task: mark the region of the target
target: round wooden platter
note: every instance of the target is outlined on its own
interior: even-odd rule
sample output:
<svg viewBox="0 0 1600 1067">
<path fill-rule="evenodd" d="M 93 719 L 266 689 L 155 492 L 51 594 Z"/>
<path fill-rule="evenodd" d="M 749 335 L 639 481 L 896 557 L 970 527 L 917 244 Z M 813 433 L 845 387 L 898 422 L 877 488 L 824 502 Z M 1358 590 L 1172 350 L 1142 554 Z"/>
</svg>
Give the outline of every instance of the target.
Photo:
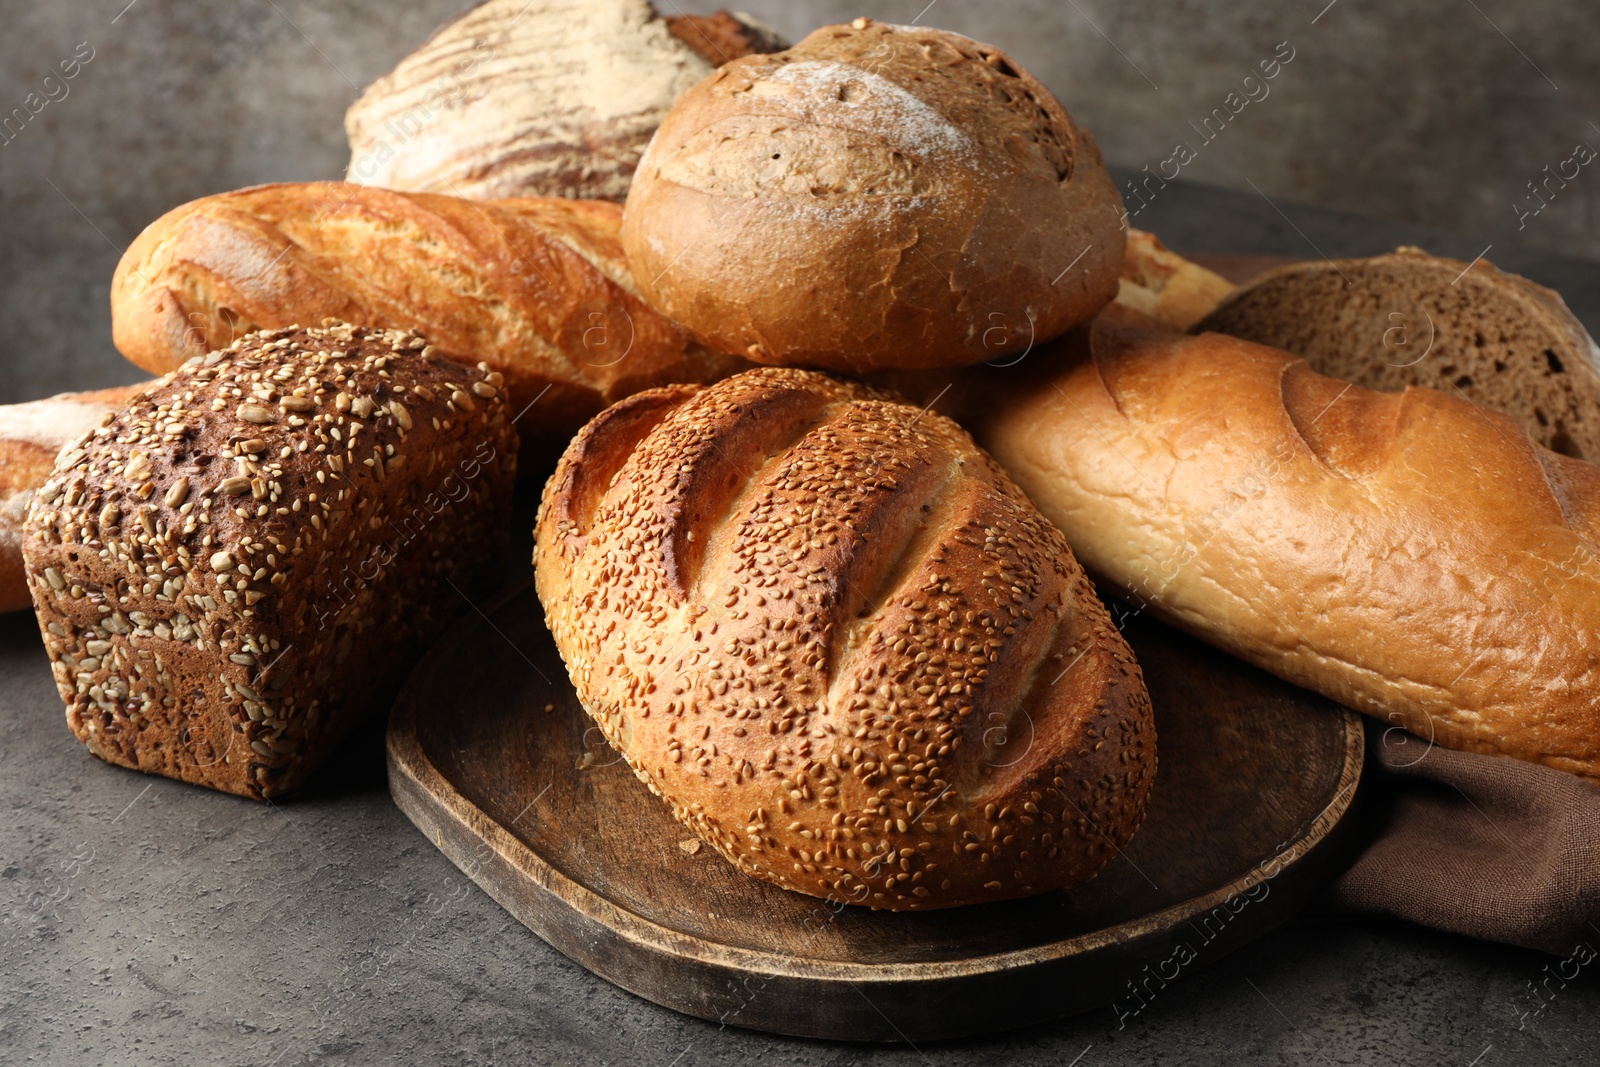
<svg viewBox="0 0 1600 1067">
<path fill-rule="evenodd" d="M 915 1042 L 1019 1026 L 1102 1006 L 1133 1012 L 1160 988 L 1270 929 L 1298 910 L 1345 856 L 1364 752 L 1359 717 L 1146 619 L 1137 619 L 1127 632 L 1146 673 L 1156 713 L 1159 765 L 1149 817 L 1128 848 L 1089 884 L 1024 900 L 923 913 L 890 913 L 809 898 L 751 879 L 692 837 L 614 754 L 578 704 L 529 582 L 464 620 L 420 661 L 392 713 L 388 735 L 389 780 L 395 802 L 426 836 L 509 912 L 554 947 L 602 977 L 658 1004 L 731 1025 L 820 1038 Z"/>
</svg>

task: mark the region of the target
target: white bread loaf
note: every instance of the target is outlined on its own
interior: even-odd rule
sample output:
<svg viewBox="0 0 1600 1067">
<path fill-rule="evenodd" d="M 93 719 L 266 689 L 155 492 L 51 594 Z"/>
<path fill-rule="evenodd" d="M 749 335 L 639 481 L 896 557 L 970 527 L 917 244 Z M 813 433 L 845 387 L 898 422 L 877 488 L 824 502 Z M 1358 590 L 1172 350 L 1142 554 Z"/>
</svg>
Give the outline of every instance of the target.
<svg viewBox="0 0 1600 1067">
<path fill-rule="evenodd" d="M 1002 462 L 1042 511 L 1063 530 L 1084 565 L 1129 601 L 1267 670 L 1447 747 L 1506 755 L 1593 777 L 1600 774 L 1600 470 L 1534 444 L 1514 422 L 1454 397 L 1421 387 L 1387 395 L 1320 375 L 1289 353 L 1215 334 L 1180 336 L 1096 324 L 1007 372 L 986 367 L 958 390 L 976 438 Z"/>
</svg>

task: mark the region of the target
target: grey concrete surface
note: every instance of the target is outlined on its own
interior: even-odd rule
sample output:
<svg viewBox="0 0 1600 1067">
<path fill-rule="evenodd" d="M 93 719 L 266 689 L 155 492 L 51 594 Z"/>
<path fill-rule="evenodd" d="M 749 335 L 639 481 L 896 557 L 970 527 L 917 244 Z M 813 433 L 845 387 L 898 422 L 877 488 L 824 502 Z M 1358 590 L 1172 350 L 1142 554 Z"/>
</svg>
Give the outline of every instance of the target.
<svg viewBox="0 0 1600 1067">
<path fill-rule="evenodd" d="M 1238 0 L 1234 3 L 1144 0 L 748 0 L 742 5 L 792 35 L 858 14 L 951 27 L 1010 50 L 1054 89 L 1123 169 L 1160 168 L 1183 140 L 1197 152 L 1181 178 L 1262 194 L 1279 204 L 1310 203 L 1480 237 L 1496 251 L 1543 249 L 1600 257 L 1600 163 L 1566 168 L 1576 173 L 1520 231 L 1514 204 L 1534 205 L 1526 185 L 1570 159 L 1578 142 L 1600 146 L 1600 67 L 1586 59 L 1600 33 L 1600 5 L 1569 0 L 1335 0 Z M 47 101 L 0 145 L 0 403 L 137 379 L 139 372 L 119 359 L 109 343 L 108 286 L 121 249 L 162 212 L 195 197 L 263 181 L 338 177 L 347 162 L 341 115 L 358 91 L 418 44 L 465 0 L 246 0 L 224 4 L 187 0 L 0 0 L 0 115 Z M 1208 142 L 1196 128 L 1235 91 L 1257 95 Z M 1261 87 L 1243 83 L 1284 41 L 1294 57 Z M 709 10 L 715 0 L 660 0 L 663 10 Z M 1134 221 L 1153 228 L 1156 215 L 1146 210 Z M 59 78 L 62 63 L 75 64 L 75 78 Z"/>
</svg>

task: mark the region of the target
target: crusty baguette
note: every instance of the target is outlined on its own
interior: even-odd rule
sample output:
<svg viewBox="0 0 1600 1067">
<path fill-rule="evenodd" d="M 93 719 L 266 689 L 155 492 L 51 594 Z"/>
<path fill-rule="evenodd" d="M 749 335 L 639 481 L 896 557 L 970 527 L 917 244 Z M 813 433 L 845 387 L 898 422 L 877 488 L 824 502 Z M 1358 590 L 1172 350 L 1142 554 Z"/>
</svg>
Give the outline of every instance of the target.
<svg viewBox="0 0 1600 1067">
<path fill-rule="evenodd" d="M 1429 255 L 1417 247 L 1403 247 L 1390 254 L 1362 259 L 1308 262 L 1280 267 L 1251 280 L 1193 328 L 1232 335 L 1299 354 L 1317 371 L 1375 389 L 1396 390 L 1419 384 L 1457 395 L 1514 418 L 1536 442 L 1566 455 L 1600 463 L 1600 349 L 1557 293 L 1481 259 L 1473 263 Z"/>
<path fill-rule="evenodd" d="M 1131 228 L 1127 232 L 1126 250 L 1119 280 L 1119 289 L 1112 307 L 1131 310 L 1168 329 L 1183 331 L 1211 312 L 1237 288 L 1229 280 L 1169 250 L 1154 234 Z"/>
<path fill-rule="evenodd" d="M 481 202 L 424 194 L 405 194 L 343 183 L 273 184 L 205 198 L 177 208 L 148 227 L 125 253 L 112 282 L 113 341 L 128 359 L 158 374 L 255 329 L 318 324 L 326 317 L 377 328 L 420 329 L 445 353 L 487 363 L 506 378 L 515 415 L 537 400 L 517 424 L 530 451 L 555 440 L 559 447 L 603 406 L 639 389 L 678 381 L 710 381 L 746 364 L 706 351 L 638 299 L 618 239 L 620 208 L 612 203 L 534 198 Z"/>
<path fill-rule="evenodd" d="M 293 791 L 364 715 L 387 706 L 417 654 L 452 618 L 499 581 L 508 532 L 517 438 L 498 374 L 427 356 L 419 335 L 339 327 L 254 333 L 151 386 L 56 461 L 55 473 L 33 497 L 23 543 L 28 579 L 68 724 L 94 755 L 109 762 L 263 800 Z"/>
<path fill-rule="evenodd" d="M 1220 335 L 1180 336 L 1097 325 L 1010 371 L 996 371 L 962 388 L 972 431 L 1064 533 L 1086 566 L 1123 597 L 1253 663 L 1444 746 L 1514 757 L 1593 777 L 1600 774 L 1600 586 L 1600 470 L 1537 446 L 1512 421 L 1431 389 L 1382 394 L 1314 373 L 1298 356 Z"/>
<path fill-rule="evenodd" d="M 0 406 L 0 614 L 30 607 L 31 601 L 25 580 L 21 546 L 22 523 L 34 491 L 48 479 L 58 454 L 67 444 L 99 426 L 107 417 L 149 383 L 142 383 L 96 391 L 60 394 L 43 400 Z"/>
<path fill-rule="evenodd" d="M 537 530 L 537 579 L 548 622 L 583 703 L 638 775 L 670 803 L 675 816 L 747 873 L 805 893 L 890 909 L 936 908 L 1041 892 L 1093 876 L 1133 834 L 1143 815 L 1155 765 L 1155 738 L 1142 674 L 1062 537 L 955 424 L 861 385 L 806 371 L 764 368 L 706 388 L 685 386 L 640 393 L 596 418 L 575 440 L 547 485 Z"/>
</svg>

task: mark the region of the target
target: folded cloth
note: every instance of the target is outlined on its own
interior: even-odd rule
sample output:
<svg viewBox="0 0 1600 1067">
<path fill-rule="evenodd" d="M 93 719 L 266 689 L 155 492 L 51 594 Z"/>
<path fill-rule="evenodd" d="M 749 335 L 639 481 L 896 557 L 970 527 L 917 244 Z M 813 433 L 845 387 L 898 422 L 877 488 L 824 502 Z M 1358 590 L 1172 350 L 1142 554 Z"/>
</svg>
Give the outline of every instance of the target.
<svg viewBox="0 0 1600 1067">
<path fill-rule="evenodd" d="M 1331 887 L 1323 903 L 1335 910 L 1390 915 L 1466 935 L 1566 955 L 1584 943 L 1600 946 L 1600 788 L 1584 778 L 1514 759 L 1449 750 L 1400 731 L 1369 722 L 1366 805 L 1377 836 Z"/>
</svg>

